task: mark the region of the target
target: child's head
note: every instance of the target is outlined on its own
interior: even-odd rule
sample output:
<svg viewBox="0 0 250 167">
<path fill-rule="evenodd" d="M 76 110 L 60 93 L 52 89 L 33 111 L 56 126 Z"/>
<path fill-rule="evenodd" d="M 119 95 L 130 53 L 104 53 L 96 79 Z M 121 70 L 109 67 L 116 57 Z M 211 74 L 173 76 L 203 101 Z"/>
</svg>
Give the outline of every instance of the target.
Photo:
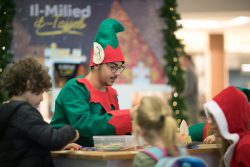
<svg viewBox="0 0 250 167">
<path fill-rule="evenodd" d="M 249 132 L 249 124 L 250 116 L 248 99 L 246 95 L 242 92 L 233 86 L 229 86 L 216 95 L 213 99 L 209 101 L 204 104 L 204 109 L 209 120 L 213 127 L 212 128 L 217 132 L 217 136 L 220 136 L 222 143 L 222 150 L 224 162 L 226 166 L 229 166 L 236 148 L 241 139 Z"/>
<path fill-rule="evenodd" d="M 142 132 L 142 137 L 150 144 L 152 144 L 156 136 L 160 137 L 163 141 L 166 147 L 168 148 L 174 145 L 177 145 L 176 135 L 177 133 L 177 125 L 175 119 L 171 116 L 171 112 L 170 109 L 159 97 L 155 96 L 146 96 L 144 97 L 143 97 L 137 110 L 136 118 L 135 119 L 135 123 L 138 125 Z"/>
<path fill-rule="evenodd" d="M 21 96 L 25 96 L 25 101 L 26 101 L 32 104 L 30 105 L 36 106 L 39 101 L 39 104 L 42 99 L 42 93 L 50 89 L 52 85 L 50 78 L 47 71 L 36 59 L 32 58 L 26 58 L 22 60 L 21 60 L 6 67 L 6 68 L 3 73 L 2 80 L 2 88 L 6 90 L 7 91 L 10 98 L 15 97 Z"/>
</svg>

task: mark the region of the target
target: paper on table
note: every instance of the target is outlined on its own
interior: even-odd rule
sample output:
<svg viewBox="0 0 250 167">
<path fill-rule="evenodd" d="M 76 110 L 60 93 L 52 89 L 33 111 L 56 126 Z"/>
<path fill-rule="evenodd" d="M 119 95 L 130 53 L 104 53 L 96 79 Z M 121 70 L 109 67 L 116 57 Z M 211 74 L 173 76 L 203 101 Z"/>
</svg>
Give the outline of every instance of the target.
<svg viewBox="0 0 250 167">
<path fill-rule="evenodd" d="M 185 120 L 182 120 L 181 124 L 180 125 L 180 135 L 187 135 L 188 137 L 189 133 L 188 126 Z"/>
<path fill-rule="evenodd" d="M 190 141 L 192 141 L 190 136 L 189 135 L 188 125 L 187 124 L 185 120 L 183 120 L 180 125 L 180 136 L 183 143 L 184 144 L 188 144 L 192 142 Z"/>
</svg>

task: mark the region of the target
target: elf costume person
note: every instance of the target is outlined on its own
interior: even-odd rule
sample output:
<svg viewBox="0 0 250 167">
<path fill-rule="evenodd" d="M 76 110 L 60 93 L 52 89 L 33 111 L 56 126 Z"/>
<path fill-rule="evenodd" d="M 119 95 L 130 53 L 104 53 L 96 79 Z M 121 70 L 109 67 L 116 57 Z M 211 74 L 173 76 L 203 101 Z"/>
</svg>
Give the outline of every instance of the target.
<svg viewBox="0 0 250 167">
<path fill-rule="evenodd" d="M 217 95 L 210 101 L 204 104 L 204 108 L 209 121 L 211 125 L 215 130 L 215 135 L 217 136 L 219 135 L 222 139 L 222 154 L 223 158 L 222 165 L 228 167 L 250 167 L 250 132 L 249 128 L 250 122 L 250 108 L 246 94 L 232 86 L 230 86 L 222 91 Z M 216 134 L 216 128 L 219 131 Z M 228 143 L 227 147 L 224 143 Z"/>
<path fill-rule="evenodd" d="M 93 45 L 90 58 L 90 71 L 86 76 L 82 76 L 69 80 L 61 90 L 56 100 L 55 107 L 55 111 L 51 123 L 55 127 L 61 127 L 67 124 L 71 125 L 79 131 L 80 137 L 77 142 L 83 146 L 93 146 L 93 136 L 98 135 L 124 135 L 131 132 L 132 128 L 131 117 L 131 110 L 120 110 L 118 102 L 117 93 L 115 89 L 111 87 L 114 82 L 124 69 L 125 60 L 122 52 L 119 43 L 116 33 L 124 31 L 124 27 L 116 20 L 109 18 L 102 22 L 97 32 Z"/>
</svg>

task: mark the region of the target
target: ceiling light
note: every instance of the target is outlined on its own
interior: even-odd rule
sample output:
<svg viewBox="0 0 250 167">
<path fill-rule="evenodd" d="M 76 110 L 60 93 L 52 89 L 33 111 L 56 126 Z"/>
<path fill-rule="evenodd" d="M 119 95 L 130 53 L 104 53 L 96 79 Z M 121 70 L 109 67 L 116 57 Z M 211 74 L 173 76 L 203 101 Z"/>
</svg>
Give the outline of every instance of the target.
<svg viewBox="0 0 250 167">
<path fill-rule="evenodd" d="M 232 25 L 237 26 L 244 25 L 250 23 L 250 17 L 242 16 L 238 16 L 240 17 L 237 17 L 229 21 L 231 24 Z"/>
<path fill-rule="evenodd" d="M 220 27 L 220 23 L 218 21 L 212 20 L 179 20 L 178 23 L 183 24 L 181 25 L 185 28 L 191 28 L 189 29 L 196 28 L 216 28 Z"/>
<path fill-rule="evenodd" d="M 208 29 L 223 28 L 230 27 L 241 26 L 250 23 L 250 17 L 242 16 L 238 16 L 240 17 L 236 17 L 230 20 L 225 20 L 221 21 L 215 20 L 192 20 L 194 19 L 179 20 L 178 23 L 182 25 L 184 28 L 191 29 Z"/>
</svg>

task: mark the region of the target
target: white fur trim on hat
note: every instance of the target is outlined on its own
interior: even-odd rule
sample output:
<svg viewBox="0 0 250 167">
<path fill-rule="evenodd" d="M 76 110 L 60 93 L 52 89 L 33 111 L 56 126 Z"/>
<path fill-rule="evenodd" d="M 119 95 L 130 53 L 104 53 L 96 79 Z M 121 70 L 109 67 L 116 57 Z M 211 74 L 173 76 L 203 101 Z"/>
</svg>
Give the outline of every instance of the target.
<svg viewBox="0 0 250 167">
<path fill-rule="evenodd" d="M 238 143 L 239 139 L 239 135 L 236 133 L 230 133 L 228 130 L 228 124 L 225 116 L 222 110 L 218 104 L 214 101 L 213 100 L 204 104 L 204 109 L 207 116 L 209 112 L 211 114 L 212 114 L 217 124 L 220 131 L 220 133 L 224 139 L 229 140 L 230 140 L 233 142 L 229 147 L 226 152 L 224 156 L 224 162 L 226 167 L 228 167 L 230 166 L 232 157 L 234 152 L 235 146 Z"/>
</svg>

